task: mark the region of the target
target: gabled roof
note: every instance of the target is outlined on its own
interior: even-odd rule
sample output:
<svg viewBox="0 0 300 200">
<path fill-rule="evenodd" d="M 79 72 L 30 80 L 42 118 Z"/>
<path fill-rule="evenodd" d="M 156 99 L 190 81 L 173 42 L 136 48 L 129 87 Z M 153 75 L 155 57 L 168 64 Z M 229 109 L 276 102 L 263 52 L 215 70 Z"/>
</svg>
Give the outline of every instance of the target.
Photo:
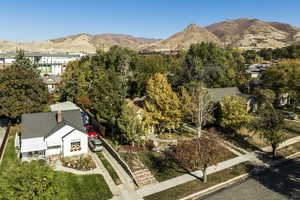
<svg viewBox="0 0 300 200">
<path fill-rule="evenodd" d="M 24 139 L 40 137 L 47 137 L 51 135 L 61 128 L 66 125 L 68 125 L 77 129 L 81 131 L 83 131 L 84 127 L 83 126 L 83 122 L 80 114 L 80 110 L 70 110 L 66 111 L 62 111 L 62 115 L 63 119 L 61 122 L 57 122 L 57 112 L 32 113 L 28 114 L 23 114 L 22 117 L 21 133 L 21 138 Z"/>
</svg>

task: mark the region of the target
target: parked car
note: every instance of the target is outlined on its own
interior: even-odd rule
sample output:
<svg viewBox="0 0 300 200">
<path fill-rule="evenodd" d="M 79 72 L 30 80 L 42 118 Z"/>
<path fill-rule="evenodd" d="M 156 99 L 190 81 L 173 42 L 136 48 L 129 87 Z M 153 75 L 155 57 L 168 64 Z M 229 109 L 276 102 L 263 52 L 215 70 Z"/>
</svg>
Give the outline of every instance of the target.
<svg viewBox="0 0 300 200">
<path fill-rule="evenodd" d="M 103 146 L 101 140 L 98 138 L 94 139 L 89 140 L 89 146 L 91 150 L 91 151 L 96 152 L 102 151 L 103 150 Z"/>
<path fill-rule="evenodd" d="M 84 125 L 86 125 L 90 123 L 90 120 L 88 115 L 86 115 L 88 114 L 82 111 L 79 113 L 81 113 L 81 117 L 83 121 Z"/>
<path fill-rule="evenodd" d="M 291 120 L 296 120 L 298 118 L 296 114 L 291 113 L 287 112 L 283 112 L 284 119 L 285 118 Z"/>
<path fill-rule="evenodd" d="M 95 128 L 91 125 L 85 125 L 84 128 L 86 131 L 90 129 L 94 129 Z"/>
</svg>

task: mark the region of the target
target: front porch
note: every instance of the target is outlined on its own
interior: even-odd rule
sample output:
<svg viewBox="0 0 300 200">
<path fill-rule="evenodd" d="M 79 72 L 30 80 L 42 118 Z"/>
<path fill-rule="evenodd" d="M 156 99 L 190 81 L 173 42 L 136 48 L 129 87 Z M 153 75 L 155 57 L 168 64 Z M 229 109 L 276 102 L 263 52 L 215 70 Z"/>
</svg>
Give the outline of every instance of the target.
<svg viewBox="0 0 300 200">
<path fill-rule="evenodd" d="M 46 150 L 42 150 L 38 151 L 26 152 L 20 153 L 20 157 L 22 162 L 26 161 L 29 162 L 33 160 L 46 160 L 45 151 Z"/>
</svg>

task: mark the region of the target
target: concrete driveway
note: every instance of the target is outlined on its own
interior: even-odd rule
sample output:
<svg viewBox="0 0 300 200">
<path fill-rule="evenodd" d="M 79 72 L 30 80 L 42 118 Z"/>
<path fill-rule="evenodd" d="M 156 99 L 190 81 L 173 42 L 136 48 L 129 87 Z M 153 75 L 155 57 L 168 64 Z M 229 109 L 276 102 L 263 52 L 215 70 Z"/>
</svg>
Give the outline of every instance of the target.
<svg viewBox="0 0 300 200">
<path fill-rule="evenodd" d="M 252 177 L 240 183 L 234 185 L 212 194 L 205 197 L 200 198 L 197 200 L 245 200 L 275 200 L 300 199 L 300 158 L 287 162 L 275 169 Z"/>
</svg>

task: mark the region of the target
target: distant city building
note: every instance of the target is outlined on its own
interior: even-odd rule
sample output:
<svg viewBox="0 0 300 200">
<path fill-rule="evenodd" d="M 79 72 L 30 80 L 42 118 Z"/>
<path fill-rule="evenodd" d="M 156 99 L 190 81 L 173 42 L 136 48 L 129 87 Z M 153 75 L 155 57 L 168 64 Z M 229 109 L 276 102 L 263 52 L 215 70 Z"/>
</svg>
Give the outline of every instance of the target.
<svg viewBox="0 0 300 200">
<path fill-rule="evenodd" d="M 25 51 L 25 56 L 27 57 L 33 62 L 38 65 L 38 70 L 40 70 L 40 73 L 43 79 L 44 83 L 46 83 L 48 87 L 50 92 L 53 92 L 56 87 L 60 82 L 61 78 L 60 77 L 63 73 L 68 62 L 80 59 L 80 57 L 87 55 L 85 54 L 80 53 L 58 54 L 35 53 L 26 53 Z M 0 69 L 2 69 L 8 67 L 14 63 L 15 59 L 16 53 L 4 53 L 0 54 Z"/>
</svg>

